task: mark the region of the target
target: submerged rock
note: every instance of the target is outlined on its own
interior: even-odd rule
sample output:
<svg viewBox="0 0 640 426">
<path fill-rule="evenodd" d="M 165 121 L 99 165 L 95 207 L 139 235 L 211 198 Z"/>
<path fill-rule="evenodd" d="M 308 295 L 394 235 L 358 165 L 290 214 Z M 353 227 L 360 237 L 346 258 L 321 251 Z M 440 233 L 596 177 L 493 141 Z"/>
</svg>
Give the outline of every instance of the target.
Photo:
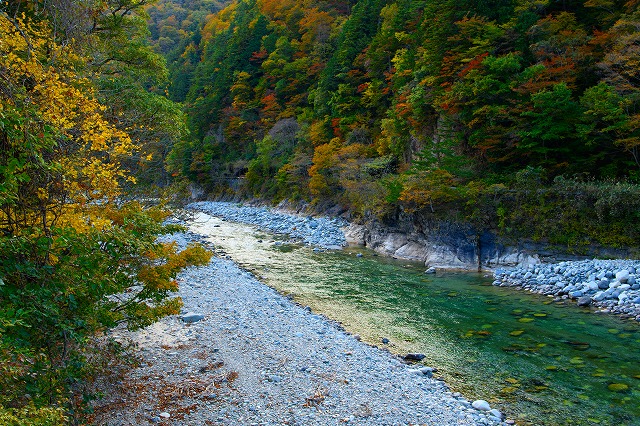
<svg viewBox="0 0 640 426">
<path fill-rule="evenodd" d="M 419 361 L 423 360 L 426 356 L 424 354 L 420 353 L 408 353 L 404 358 L 404 360 L 409 361 Z"/>
<path fill-rule="evenodd" d="M 483 411 L 490 411 L 491 409 L 490 405 L 487 401 L 483 400 L 476 400 L 472 402 L 472 407 L 478 410 Z"/>
<path fill-rule="evenodd" d="M 579 298 L 577 303 L 579 307 L 580 306 L 589 306 L 592 302 L 592 300 L 590 296 L 583 296 Z"/>
</svg>

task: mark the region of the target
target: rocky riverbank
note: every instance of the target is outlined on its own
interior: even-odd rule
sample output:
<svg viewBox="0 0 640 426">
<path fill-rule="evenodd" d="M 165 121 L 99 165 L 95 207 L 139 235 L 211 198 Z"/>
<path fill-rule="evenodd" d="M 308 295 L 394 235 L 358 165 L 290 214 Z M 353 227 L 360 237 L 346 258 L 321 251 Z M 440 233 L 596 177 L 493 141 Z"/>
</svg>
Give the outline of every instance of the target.
<svg viewBox="0 0 640 426">
<path fill-rule="evenodd" d="M 500 246 L 489 236 L 483 236 L 479 244 L 472 230 L 458 225 L 441 223 L 437 226 L 427 222 L 415 224 L 408 217 L 400 218 L 396 227 L 388 227 L 374 221 L 367 225 L 350 223 L 340 218 L 317 217 L 305 216 L 279 211 L 271 208 L 245 205 L 239 203 L 202 201 L 186 205 L 187 209 L 199 211 L 228 220 L 255 225 L 262 229 L 276 233 L 289 235 L 292 239 L 324 249 L 334 249 L 343 247 L 349 244 L 363 245 L 383 255 L 400 259 L 423 262 L 427 267 L 466 270 L 477 270 L 480 262 L 483 266 L 489 268 L 502 265 L 534 264 L 540 262 L 537 257 L 516 249 Z"/>
<path fill-rule="evenodd" d="M 494 285 L 515 287 L 533 292 L 554 296 L 561 299 L 572 299 L 582 306 L 594 305 L 599 308 L 600 312 L 617 314 L 640 321 L 640 261 L 630 260 L 587 260 L 523 266 L 510 269 L 497 269 L 494 274 Z"/>
<path fill-rule="evenodd" d="M 444 383 L 431 377 L 432 369 L 405 360 L 382 349 L 366 345 L 342 329 L 340 325 L 293 302 L 267 286 L 229 260 L 214 258 L 207 266 L 187 269 L 178 278 L 184 310 L 182 315 L 168 317 L 143 330 L 133 333 L 120 329 L 112 334 L 119 340 L 131 339 L 140 346 L 141 363 L 114 389 L 106 390 L 107 398 L 96 406 L 96 424 L 117 425 L 164 424 L 179 425 L 336 425 L 343 424 L 366 425 L 490 425 L 503 423 L 501 414 L 483 401 L 470 401 L 448 389 Z M 181 247 L 202 237 L 191 232 L 169 236 Z"/>
<path fill-rule="evenodd" d="M 192 203 L 186 206 L 187 209 L 201 211 L 210 215 L 223 218 L 227 220 L 255 225 L 262 229 L 276 233 L 289 235 L 293 240 L 297 240 L 316 247 L 327 249 L 334 249 L 346 246 L 347 242 L 342 228 L 348 225 L 347 221 L 337 218 L 303 216 L 278 212 L 266 207 L 257 207 L 228 202 L 205 202 Z"/>
<path fill-rule="evenodd" d="M 515 287 L 537 293 L 555 296 L 562 299 L 572 299 L 582 306 L 594 305 L 601 311 L 635 318 L 640 322 L 640 261 L 624 260 L 590 260 L 543 263 L 536 257 L 506 251 L 493 259 L 494 265 L 515 264 L 520 265 L 509 269 L 500 268 L 494 271 L 494 285 Z M 445 250 L 445 245 L 433 245 L 432 249 L 438 251 L 429 258 L 424 241 L 418 244 L 416 235 L 382 231 L 382 227 L 373 233 L 361 225 L 350 224 L 341 219 L 321 217 L 317 218 L 277 212 L 270 208 L 247 206 L 238 203 L 220 202 L 199 202 L 188 205 L 188 209 L 201 211 L 232 221 L 252 224 L 275 233 L 286 234 L 295 239 L 320 248 L 339 248 L 345 246 L 347 242 L 365 244 L 379 252 L 389 256 L 422 261 L 427 258 L 426 265 L 431 266 L 465 269 L 465 265 L 472 261 L 472 254 L 467 254 L 467 263 L 461 260 L 465 256 Z M 461 233 L 460 229 L 451 230 L 452 234 Z"/>
</svg>

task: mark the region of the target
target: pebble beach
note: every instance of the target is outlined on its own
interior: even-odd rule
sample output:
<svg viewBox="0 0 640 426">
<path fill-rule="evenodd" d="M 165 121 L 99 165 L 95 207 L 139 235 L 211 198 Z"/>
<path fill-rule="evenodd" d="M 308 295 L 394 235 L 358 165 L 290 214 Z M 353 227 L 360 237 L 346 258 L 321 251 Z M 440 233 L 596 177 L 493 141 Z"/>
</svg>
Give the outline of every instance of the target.
<svg viewBox="0 0 640 426">
<path fill-rule="evenodd" d="M 387 350 L 366 344 L 344 330 L 341 325 L 280 294 L 228 259 L 214 257 L 207 266 L 187 268 L 178 278 L 184 307 L 181 315 L 167 317 L 147 328 L 133 333 L 120 328 L 112 332 L 111 337 L 121 341 L 131 340 L 137 345 L 141 362 L 97 404 L 96 424 L 115 425 L 165 424 L 178 425 L 491 425 L 514 424 L 484 400 L 471 401 L 431 376 L 434 369 L 419 362 L 420 354 L 394 355 Z M 323 248 L 341 246 L 339 221 L 322 218 L 285 218 L 293 228 L 317 235 L 315 241 L 300 234 L 295 237 Z M 202 236 L 187 232 L 164 237 L 182 247 L 193 241 L 203 241 Z"/>
</svg>

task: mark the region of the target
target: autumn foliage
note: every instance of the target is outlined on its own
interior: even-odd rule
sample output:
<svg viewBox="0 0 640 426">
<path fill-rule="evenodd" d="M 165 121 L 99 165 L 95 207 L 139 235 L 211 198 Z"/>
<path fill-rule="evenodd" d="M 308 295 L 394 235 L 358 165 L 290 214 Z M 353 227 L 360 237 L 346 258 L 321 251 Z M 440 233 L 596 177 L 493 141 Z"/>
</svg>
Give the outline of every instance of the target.
<svg viewBox="0 0 640 426">
<path fill-rule="evenodd" d="M 461 1 L 293 1 L 235 0 L 218 13 L 207 17 L 197 45 L 198 61 L 189 75 L 190 87 L 184 98 L 193 139 L 176 147 L 172 155 L 172 167 L 211 191 L 224 191 L 230 181 L 247 195 L 278 199 L 293 196 L 324 206 L 340 204 L 355 215 L 382 214 L 400 209 L 459 212 L 464 220 L 475 217 L 464 199 L 469 193 L 484 198 L 476 189 L 502 185 L 515 191 L 515 174 L 538 169 L 546 178 L 539 183 L 545 187 L 558 177 L 588 181 L 637 183 L 640 178 L 638 126 L 637 31 L 640 17 L 637 2 Z M 285 119 L 298 122 L 295 144 L 264 138 Z M 268 161 L 262 146 L 275 156 Z"/>
<path fill-rule="evenodd" d="M 210 256 L 203 248 L 194 246 L 180 253 L 172 246 L 156 243 L 156 236 L 172 229 L 161 224 L 167 213 L 159 209 L 145 209 L 137 203 L 122 201 L 122 186 L 135 181 L 125 163 L 141 149 L 100 100 L 101 76 L 91 64 L 86 48 L 70 39 L 63 39 L 53 31 L 54 11 L 25 3 L 22 8 L 0 9 L 0 200 L 0 424 L 60 424 L 64 421 L 81 422 L 83 394 L 83 382 L 90 377 L 96 355 L 89 356 L 92 339 L 113 326 L 124 323 L 133 328 L 146 325 L 165 315 L 178 313 L 182 302 L 171 294 L 177 289 L 174 277 L 185 265 L 206 263 Z"/>
</svg>

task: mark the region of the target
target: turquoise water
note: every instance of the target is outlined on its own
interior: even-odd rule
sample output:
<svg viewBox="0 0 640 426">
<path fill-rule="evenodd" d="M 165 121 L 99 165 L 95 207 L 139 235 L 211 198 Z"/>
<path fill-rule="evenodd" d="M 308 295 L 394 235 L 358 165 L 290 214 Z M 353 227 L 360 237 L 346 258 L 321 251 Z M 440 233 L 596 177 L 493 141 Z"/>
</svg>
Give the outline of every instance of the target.
<svg viewBox="0 0 640 426">
<path fill-rule="evenodd" d="M 233 259 L 282 292 L 292 295 L 296 301 L 341 322 L 347 330 L 361 335 L 365 342 L 390 349 L 393 353 L 421 352 L 427 355 L 424 364 L 438 368 L 436 375 L 444 378 L 451 387 L 471 399 L 484 398 L 521 424 L 540 425 L 640 425 L 640 326 L 636 323 L 589 312 L 586 308 L 554 303 L 549 298 L 492 286 L 491 279 L 480 274 L 444 273 L 435 276 L 425 275 L 423 266 L 376 256 L 365 249 L 350 248 L 340 252 L 314 253 L 310 248 L 292 244 L 274 245 L 274 238 L 249 226 L 234 224 L 200 214 L 194 230 L 211 235 L 211 240 Z M 390 345 L 381 344 L 382 337 L 390 339 Z"/>
</svg>

